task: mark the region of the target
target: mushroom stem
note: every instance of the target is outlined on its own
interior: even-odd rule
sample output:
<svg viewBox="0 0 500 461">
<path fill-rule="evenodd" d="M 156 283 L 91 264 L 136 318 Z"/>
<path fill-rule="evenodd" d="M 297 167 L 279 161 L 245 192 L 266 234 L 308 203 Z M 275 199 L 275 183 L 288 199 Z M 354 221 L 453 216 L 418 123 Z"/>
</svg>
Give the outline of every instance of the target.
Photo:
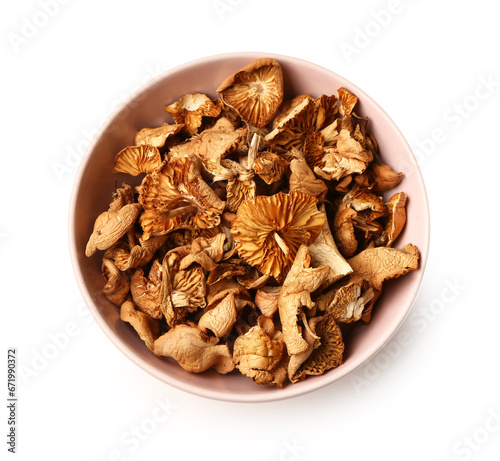
<svg viewBox="0 0 500 461">
<path fill-rule="evenodd" d="M 308 321 L 304 312 L 300 310 L 299 315 L 299 316 L 303 323 L 305 328 L 312 337 L 317 340 L 322 339 L 314 333 L 311 329 L 309 325 Z"/>
<path fill-rule="evenodd" d="M 290 251 L 285 241 L 281 238 L 277 232 L 274 232 L 274 238 L 276 241 L 276 242 L 286 256 L 288 256 L 290 252 Z"/>
<path fill-rule="evenodd" d="M 168 219 L 166 218 L 171 218 L 177 216 L 181 214 L 185 214 L 194 213 L 198 210 L 196 206 L 185 206 L 166 212 L 163 216 L 163 218 Z"/>
</svg>

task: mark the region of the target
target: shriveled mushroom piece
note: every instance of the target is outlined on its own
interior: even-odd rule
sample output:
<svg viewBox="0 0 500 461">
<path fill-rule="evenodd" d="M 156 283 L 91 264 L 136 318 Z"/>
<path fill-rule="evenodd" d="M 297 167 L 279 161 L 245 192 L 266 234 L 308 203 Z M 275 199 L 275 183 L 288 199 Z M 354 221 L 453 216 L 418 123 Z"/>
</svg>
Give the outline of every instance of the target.
<svg viewBox="0 0 500 461">
<path fill-rule="evenodd" d="M 191 93 L 184 95 L 177 101 L 165 107 L 165 111 L 170 114 L 171 114 L 177 124 L 184 124 L 185 129 L 190 136 L 197 133 L 199 127 L 201 126 L 203 117 L 216 117 L 220 114 L 221 108 L 218 104 L 214 103 L 207 95 L 200 93 Z"/>
<path fill-rule="evenodd" d="M 325 219 L 322 213 L 316 207 L 317 200 L 309 194 L 295 191 L 288 194 L 280 193 L 270 196 L 259 196 L 252 200 L 247 200 L 238 208 L 237 217 L 233 222 L 231 230 L 239 256 L 247 263 L 255 267 L 264 274 L 273 276 L 280 281 L 288 271 L 292 264 L 300 244 L 308 244 L 314 241 L 323 227 Z"/>
<path fill-rule="evenodd" d="M 240 265 L 239 263 L 233 262 L 227 262 L 229 263 L 222 262 L 217 265 L 209 274 L 207 280 L 207 284 L 210 285 L 220 281 L 226 278 L 230 278 L 247 274 L 248 270 L 245 266 Z"/>
<path fill-rule="evenodd" d="M 390 247 L 394 241 L 399 235 L 404 227 L 406 222 L 406 207 L 407 196 L 403 191 L 392 196 L 386 204 L 386 206 L 389 212 L 389 219 L 381 236 L 376 243 Z"/>
<path fill-rule="evenodd" d="M 336 322 L 347 323 L 355 322 L 361 319 L 366 307 L 375 297 L 375 291 L 358 274 L 354 274 L 345 281 L 341 281 L 337 284 L 329 291 L 321 295 L 316 301 L 318 310 L 323 311 L 327 314 L 331 314 Z"/>
<path fill-rule="evenodd" d="M 150 173 L 157 169 L 161 164 L 162 161 L 160 153 L 157 148 L 149 145 L 142 145 L 138 146 L 129 146 L 120 151 L 116 156 L 114 161 L 115 165 L 112 173 L 125 173 L 136 176 L 142 173 Z"/>
<path fill-rule="evenodd" d="M 258 289 L 255 296 L 255 304 L 260 310 L 264 316 L 271 318 L 277 312 L 278 308 L 278 303 L 279 295 L 281 290 L 281 286 L 265 286 Z"/>
<path fill-rule="evenodd" d="M 131 203 L 124 206 L 117 211 L 112 210 L 111 208 L 107 211 L 100 214 L 95 221 L 94 228 L 87 244 L 85 254 L 89 257 L 93 255 L 97 250 L 105 250 L 111 247 L 131 229 L 140 213 L 141 205 L 137 203 Z"/>
<path fill-rule="evenodd" d="M 296 373 L 297 377 L 304 377 L 308 375 L 319 375 L 330 369 L 337 367 L 343 363 L 344 344 L 342 338 L 341 330 L 335 321 L 332 315 L 326 315 L 318 318 L 317 323 L 314 324 L 314 333 L 319 339 L 319 345 L 313 349 L 310 355 L 299 368 Z"/>
<path fill-rule="evenodd" d="M 389 165 L 384 164 L 380 165 L 375 163 L 371 163 L 367 170 L 362 174 L 355 177 L 356 183 L 362 186 L 377 192 L 381 192 L 389 190 L 399 185 L 403 178 L 403 173 L 397 173 L 392 170 Z"/>
<path fill-rule="evenodd" d="M 382 247 L 368 248 L 362 251 L 351 259 L 348 259 L 348 263 L 359 276 L 367 280 L 374 289 L 380 290 L 384 281 L 392 278 L 396 278 L 418 268 L 420 255 L 417 247 L 411 244 L 408 244 L 400 249 Z"/>
<path fill-rule="evenodd" d="M 139 203 L 143 205 L 144 211 L 140 217 L 140 222 L 143 229 L 143 239 L 147 240 L 150 236 L 163 235 L 178 229 L 202 229 L 216 227 L 220 222 L 220 215 L 224 210 L 225 204 L 202 178 L 196 159 L 186 157 L 164 162 L 162 167 L 145 177 L 139 189 Z"/>
<path fill-rule="evenodd" d="M 280 180 L 283 176 L 288 166 L 288 162 L 281 156 L 269 151 L 259 154 L 253 165 L 253 169 L 258 176 L 268 184 L 272 184 Z"/>
<path fill-rule="evenodd" d="M 120 242 L 107 250 L 104 254 L 104 258 L 112 259 L 120 270 L 125 271 L 129 269 L 140 267 L 149 263 L 158 249 L 164 244 L 167 239 L 167 235 L 162 235 L 144 240 L 139 237 L 139 242 L 130 248 L 130 245 L 125 245 Z"/>
<path fill-rule="evenodd" d="M 207 289 L 204 271 L 202 267 L 197 265 L 181 271 L 179 267 L 182 259 L 185 255 L 185 251 L 179 252 L 173 249 L 166 254 L 162 262 L 162 285 L 161 308 L 166 321 L 169 326 L 174 326 L 184 321 L 188 314 L 206 306 L 206 299 Z"/>
<path fill-rule="evenodd" d="M 291 174 L 289 179 L 290 191 L 298 191 L 307 193 L 321 200 L 326 196 L 328 188 L 323 180 L 316 178 L 316 177 L 306 162 L 304 158 L 296 158 L 291 161 L 290 166 Z"/>
<path fill-rule="evenodd" d="M 314 172 L 323 179 L 330 180 L 340 180 L 350 175 L 363 173 L 367 167 L 367 163 L 359 159 L 347 157 L 338 152 L 337 148 L 328 147 L 324 149 L 324 154 L 319 164 L 314 167 Z"/>
<path fill-rule="evenodd" d="M 195 156 L 200 159 L 204 167 L 208 172 L 217 177 L 217 180 L 226 179 L 233 177 L 235 173 L 222 166 L 220 161 L 238 149 L 246 138 L 247 130 L 244 128 L 235 129 L 232 123 L 227 118 L 220 118 L 213 127 L 205 130 L 197 136 L 181 144 L 177 144 L 169 149 L 168 158 L 171 160 L 179 158 Z"/>
<path fill-rule="evenodd" d="M 308 320 L 308 328 L 303 330 L 302 333 L 304 339 L 308 345 L 307 349 L 299 353 L 290 356 L 287 368 L 288 379 L 293 383 L 295 383 L 305 379 L 306 375 L 305 370 L 298 371 L 301 366 L 309 357 L 312 353 L 314 349 L 320 345 L 319 337 L 315 333 L 317 324 L 321 317 L 315 317 Z"/>
<path fill-rule="evenodd" d="M 354 108 L 358 101 L 358 99 L 355 95 L 345 88 L 342 87 L 337 90 L 338 98 L 341 104 L 340 113 L 345 116 L 350 116 Z"/>
<path fill-rule="evenodd" d="M 324 205 L 320 205 L 320 210 L 325 216 L 325 223 L 321 231 L 315 241 L 309 245 L 309 249 L 311 257 L 311 263 L 314 268 L 323 265 L 328 266 L 330 269 L 329 275 L 326 281 L 325 285 L 329 285 L 349 274 L 352 273 L 352 268 L 343 257 L 339 251 L 329 227 L 326 217 L 326 211 Z"/>
<path fill-rule="evenodd" d="M 156 148 L 160 148 L 164 146 L 168 138 L 172 137 L 180 132 L 184 126 L 184 124 L 165 124 L 158 127 L 152 128 L 144 128 L 137 132 L 134 141 L 136 146 L 148 145 Z"/>
<path fill-rule="evenodd" d="M 379 237 L 383 231 L 382 225 L 375 220 L 387 214 L 387 209 L 381 197 L 379 197 L 366 189 L 355 186 L 343 198 L 337 210 L 334 221 L 334 235 L 339 249 L 343 256 L 348 258 L 354 255 L 358 248 L 358 240 L 355 234 L 355 230 L 358 229 L 364 233 L 364 238 L 367 243 Z"/>
<path fill-rule="evenodd" d="M 216 91 L 225 103 L 236 110 L 243 120 L 252 126 L 259 128 L 266 126 L 273 118 L 282 102 L 284 93 L 283 86 L 283 78 L 281 66 L 276 60 L 269 58 L 262 58 L 252 62 L 224 80 Z"/>
<path fill-rule="evenodd" d="M 320 266 L 316 268 L 310 267 L 311 263 L 311 256 L 307 245 L 302 245 L 297 253 L 293 264 L 283 284 L 278 301 L 279 316 L 282 324 L 284 341 L 289 355 L 297 354 L 304 351 L 308 348 L 308 344 L 304 339 L 299 329 L 298 319 L 305 319 L 305 315 L 304 308 L 309 309 L 315 306 L 311 298 L 311 294 L 319 288 L 329 276 L 331 269 L 327 266 Z M 303 327 L 309 327 L 306 320 Z"/>
<path fill-rule="evenodd" d="M 209 271 L 213 270 L 217 267 L 217 263 L 222 259 L 224 252 L 224 242 L 227 236 L 223 233 L 220 233 L 209 239 L 202 237 L 196 238 L 185 250 L 190 252 L 180 260 L 179 269 L 182 270 L 187 269 L 191 264 L 196 263 L 200 264 L 205 270 Z"/>
<path fill-rule="evenodd" d="M 230 279 L 223 279 L 208 286 L 206 298 L 207 305 L 206 309 L 207 311 L 213 308 L 230 294 L 234 295 L 236 309 L 239 314 L 246 306 L 254 307 L 250 294 L 246 288 L 238 283 L 236 280 Z"/>
<path fill-rule="evenodd" d="M 221 338 L 230 332 L 237 318 L 237 312 L 234 294 L 229 293 L 222 301 L 210 310 L 206 310 L 198 322 L 198 326 L 202 332 L 208 333 L 208 330 L 213 333 L 216 337 Z"/>
<path fill-rule="evenodd" d="M 158 338 L 160 331 L 160 324 L 158 320 L 152 318 L 146 314 L 135 309 L 134 303 L 127 299 L 121 306 L 120 313 L 120 317 L 122 321 L 130 323 L 131 325 L 145 343 L 148 349 L 153 352 L 155 340 Z"/>
<path fill-rule="evenodd" d="M 154 343 L 154 352 L 157 356 L 166 357 L 172 357 L 187 371 L 195 373 L 200 373 L 212 367 L 219 373 L 224 374 L 228 373 L 234 369 L 234 364 L 232 355 L 227 345 L 218 344 L 219 339 L 204 333 L 193 324 L 181 324 L 175 326 L 166 333 L 157 339 Z"/>
<path fill-rule="evenodd" d="M 280 388 L 284 379 L 284 374 L 277 379 L 275 372 L 281 360 L 285 348 L 283 342 L 280 337 L 273 339 L 276 335 L 273 323 L 270 319 L 266 321 L 259 319 L 258 325 L 253 326 L 248 332 L 240 336 L 235 340 L 234 345 L 233 357 L 237 369 L 244 375 L 249 377 L 258 384 L 263 385 L 273 384 Z"/>
<path fill-rule="evenodd" d="M 102 273 L 106 281 L 103 291 L 104 296 L 112 303 L 119 307 L 124 302 L 128 295 L 130 290 L 130 281 L 128 275 L 118 269 L 112 260 L 108 259 L 103 259 L 102 268 Z"/>
<path fill-rule="evenodd" d="M 163 273 L 161 263 L 155 259 L 150 269 L 148 277 L 145 277 L 143 269 L 139 268 L 135 271 L 131 278 L 131 293 L 134 302 L 141 311 L 156 319 L 161 319 L 162 317 L 161 303 L 162 277 Z"/>
</svg>

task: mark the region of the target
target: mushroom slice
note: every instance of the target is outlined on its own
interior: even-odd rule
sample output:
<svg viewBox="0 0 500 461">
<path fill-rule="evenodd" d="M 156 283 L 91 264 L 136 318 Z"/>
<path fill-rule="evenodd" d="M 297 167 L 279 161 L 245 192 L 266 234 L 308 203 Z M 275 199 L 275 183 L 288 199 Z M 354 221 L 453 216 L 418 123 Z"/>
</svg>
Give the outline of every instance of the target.
<svg viewBox="0 0 500 461">
<path fill-rule="evenodd" d="M 209 97 L 201 93 L 191 93 L 184 95 L 177 101 L 165 107 L 165 111 L 171 115 L 177 124 L 184 124 L 186 130 L 189 135 L 192 135 L 197 133 L 199 127 L 201 126 L 203 117 L 216 117 L 220 114 L 221 108 L 218 104 L 214 103 Z"/>
<path fill-rule="evenodd" d="M 150 269 L 147 279 L 144 275 L 144 271 L 140 268 L 135 271 L 131 279 L 131 292 L 134 303 L 143 312 L 156 319 L 162 319 L 161 301 L 162 279 L 162 267 L 159 261 L 155 260 Z"/>
<path fill-rule="evenodd" d="M 303 158 L 296 158 L 291 161 L 290 166 L 291 174 L 289 180 L 290 192 L 297 191 L 310 194 L 319 200 L 323 200 L 328 191 L 328 188 L 324 182 L 316 177 L 306 162 Z"/>
<path fill-rule="evenodd" d="M 281 290 L 281 286 L 265 286 L 258 289 L 255 296 L 255 305 L 259 308 L 263 315 L 267 317 L 272 318 L 278 309 L 278 303 L 279 295 Z"/>
<path fill-rule="evenodd" d="M 353 274 L 348 280 L 343 282 L 336 286 L 328 292 L 321 295 L 316 301 L 318 309 L 332 315 L 336 322 L 347 323 L 355 322 L 361 319 L 366 307 L 375 296 L 374 290 L 357 274 Z"/>
<path fill-rule="evenodd" d="M 303 148 L 305 159 L 308 165 L 313 168 L 318 165 L 322 162 L 324 152 L 323 145 L 323 139 L 321 133 L 317 132 L 313 132 L 307 134 L 304 140 L 304 144 Z"/>
<path fill-rule="evenodd" d="M 121 306 L 129 294 L 130 286 L 130 280 L 126 273 L 119 270 L 111 259 L 103 259 L 102 266 L 102 273 L 105 279 L 106 283 L 103 289 L 103 294 L 109 301 L 117 306 Z"/>
<path fill-rule="evenodd" d="M 356 273 L 362 278 L 367 280 L 374 289 L 380 290 L 385 280 L 398 277 L 418 268 L 420 255 L 417 247 L 411 244 L 407 244 L 401 249 L 388 248 L 384 247 L 368 248 L 362 251 L 357 255 L 347 261 Z"/>
<path fill-rule="evenodd" d="M 314 242 L 309 245 L 309 249 L 311 257 L 311 263 L 314 268 L 323 265 L 328 266 L 330 270 L 329 276 L 326 281 L 326 286 L 331 284 L 349 274 L 352 273 L 352 268 L 343 257 L 339 251 L 329 227 L 326 217 L 326 211 L 324 205 L 320 205 L 320 210 L 325 216 L 325 223 L 320 233 Z"/>
<path fill-rule="evenodd" d="M 361 142 L 354 137 L 353 136 L 349 129 L 342 128 L 338 136 L 336 147 L 337 151 L 343 158 L 347 158 L 357 160 L 367 164 L 373 160 L 373 155 L 370 150 L 366 147 L 365 143 Z"/>
<path fill-rule="evenodd" d="M 154 352 L 157 356 L 166 357 L 171 357 L 178 362 L 180 366 L 189 372 L 198 373 L 202 372 L 212 367 L 219 373 L 224 374 L 228 373 L 234 369 L 234 364 L 231 353 L 227 345 L 218 345 L 219 339 L 215 337 L 211 337 L 204 333 L 195 326 L 186 324 L 181 324 L 174 327 L 157 339 L 154 343 Z"/>
<path fill-rule="evenodd" d="M 243 120 L 252 126 L 260 128 L 264 127 L 272 120 L 283 100 L 283 78 L 281 66 L 276 60 L 269 58 L 262 58 L 252 62 L 224 80 L 216 91 L 225 103 L 236 110 Z"/>
<path fill-rule="evenodd" d="M 243 286 L 247 289 L 258 289 L 266 285 L 266 284 L 270 278 L 270 276 L 266 274 L 261 274 L 257 269 L 253 268 L 248 271 L 245 275 L 237 277 L 238 283 Z"/>
<path fill-rule="evenodd" d="M 126 205 L 135 203 L 134 193 L 134 189 L 129 185 L 125 183 L 122 183 L 122 187 L 117 189 L 113 194 L 112 201 L 109 206 L 109 211 L 114 211 L 116 212 Z"/>
<path fill-rule="evenodd" d="M 354 218 L 357 216 L 357 212 L 351 208 L 345 203 L 341 203 L 336 212 L 334 222 L 334 232 L 335 240 L 342 255 L 348 258 L 354 255 L 358 246 L 358 242 L 356 238 L 353 222 Z"/>
<path fill-rule="evenodd" d="M 262 385 L 274 384 L 281 388 L 280 379 L 276 380 L 275 371 L 282 358 L 284 350 L 284 342 L 280 339 L 272 339 L 273 333 L 269 331 L 269 326 L 264 324 L 260 321 L 258 325 L 252 327 L 248 332 L 243 335 L 238 336 L 234 343 L 233 357 L 237 369 L 244 375 L 251 378 L 256 383 Z M 274 327 L 271 320 L 267 318 L 267 323 L 271 325 L 274 330 Z"/>
<path fill-rule="evenodd" d="M 247 200 L 238 208 L 237 217 L 233 222 L 231 230 L 239 256 L 247 263 L 255 267 L 264 274 L 273 276 L 278 280 L 282 280 L 288 271 L 292 264 L 300 244 L 308 244 L 314 241 L 323 227 L 325 219 L 322 213 L 316 207 L 317 200 L 313 196 L 297 191 L 287 194 L 281 193 L 271 196 L 258 196 L 252 200 Z"/>
<path fill-rule="evenodd" d="M 157 169 L 161 164 L 162 161 L 160 153 L 157 148 L 149 145 L 142 145 L 138 146 L 130 146 L 123 149 L 115 156 L 113 173 L 125 173 L 136 176 L 142 173 L 150 173 Z"/>
<path fill-rule="evenodd" d="M 143 239 L 147 240 L 152 235 L 164 235 L 174 230 L 185 228 L 190 229 L 204 229 L 218 226 L 220 222 L 220 215 L 224 210 L 225 204 L 203 180 L 196 160 L 191 158 L 181 158 L 165 162 L 162 167 L 145 177 L 139 189 L 139 203 L 143 205 L 144 211 L 141 215 L 140 222 L 143 229 Z"/>
<path fill-rule="evenodd" d="M 234 294 L 229 293 L 222 301 L 210 310 L 205 309 L 205 312 L 198 322 L 198 328 L 205 333 L 212 332 L 218 339 L 228 334 L 231 330 L 237 318 L 237 312 Z"/>
<path fill-rule="evenodd" d="M 340 112 L 343 116 L 350 116 L 354 108 L 358 101 L 358 99 L 355 95 L 345 88 L 342 87 L 337 90 L 338 98 L 341 103 Z"/>
<path fill-rule="evenodd" d="M 375 191 L 376 192 L 383 192 L 391 189 L 399 185 L 403 178 L 403 173 L 396 173 L 387 164 L 378 165 L 374 163 L 371 163 L 367 170 L 362 174 L 355 177 L 356 183 L 362 186 Z"/>
<path fill-rule="evenodd" d="M 89 257 L 93 255 L 97 250 L 105 250 L 111 247 L 115 244 L 131 229 L 140 213 L 141 205 L 136 203 L 132 203 L 124 206 L 117 211 L 109 210 L 100 214 L 95 222 L 93 231 L 87 244 L 85 254 Z"/>
<path fill-rule="evenodd" d="M 304 339 L 299 329 L 298 321 L 298 317 L 304 314 L 303 308 L 311 309 L 315 305 L 311 298 L 311 294 L 319 288 L 329 276 L 331 269 L 327 266 L 320 266 L 316 268 L 310 267 L 311 261 L 311 256 L 307 245 L 302 245 L 298 251 L 293 264 L 283 284 L 278 301 L 279 316 L 281 321 L 284 340 L 289 355 L 297 354 L 304 351 L 308 348 L 308 344 Z"/>
<path fill-rule="evenodd" d="M 376 243 L 390 247 L 394 241 L 399 235 L 403 228 L 406 222 L 406 207 L 407 196 L 403 191 L 392 196 L 386 204 L 386 206 L 389 212 L 389 219 L 381 236 Z"/>
<path fill-rule="evenodd" d="M 136 146 L 146 145 L 157 148 L 160 148 L 164 146 L 168 138 L 177 134 L 178 134 L 185 125 L 181 123 L 182 124 L 165 124 L 158 127 L 152 128 L 144 128 L 136 133 L 134 142 Z"/>
<path fill-rule="evenodd" d="M 297 372 L 299 376 L 302 372 L 306 375 L 319 375 L 332 368 L 335 368 L 343 363 L 344 344 L 342 338 L 341 330 L 331 314 L 319 318 L 315 326 L 315 333 L 319 338 L 319 346 L 313 349 L 312 353 L 302 365 Z"/>
<path fill-rule="evenodd" d="M 214 237 L 208 239 L 203 237 L 196 238 L 191 244 L 189 250 L 189 254 L 182 258 L 179 265 L 179 270 L 186 270 L 191 264 L 196 263 L 200 264 L 205 270 L 210 271 L 216 268 L 218 262 L 222 259 L 224 252 L 224 242 L 227 236 L 223 233 L 219 233 Z"/>
<path fill-rule="evenodd" d="M 121 305 L 120 312 L 120 319 L 125 322 L 130 323 L 131 325 L 145 343 L 147 347 L 150 351 L 154 352 L 154 341 L 158 338 L 160 330 L 160 324 L 158 320 L 152 318 L 146 314 L 135 309 L 134 302 L 127 300 Z"/>
</svg>

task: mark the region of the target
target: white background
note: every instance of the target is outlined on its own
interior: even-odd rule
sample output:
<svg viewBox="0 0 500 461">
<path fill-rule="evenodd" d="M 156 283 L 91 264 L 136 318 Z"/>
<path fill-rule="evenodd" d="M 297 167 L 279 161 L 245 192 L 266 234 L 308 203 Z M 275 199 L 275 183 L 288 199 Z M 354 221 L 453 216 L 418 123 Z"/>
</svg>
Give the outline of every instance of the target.
<svg viewBox="0 0 500 461">
<path fill-rule="evenodd" d="M 277 460 L 364 459 L 448 461 L 500 459 L 500 331 L 498 215 L 500 78 L 498 10 L 494 1 L 364 0 L 353 2 L 244 0 L 198 1 L 48 1 L 44 13 L 43 0 L 6 3 L 0 16 L 2 70 L 0 74 L 2 143 L 0 237 L 2 320 L 2 383 L 6 381 L 7 346 L 18 347 L 18 459 L 93 460 L 204 459 Z M 196 58 L 232 51 L 260 51 L 290 55 L 317 63 L 342 75 L 373 97 L 397 123 L 415 151 L 425 180 L 431 208 L 431 249 L 423 284 L 410 315 L 385 350 L 352 376 L 310 395 L 269 404 L 231 404 L 199 398 L 167 386 L 136 367 L 115 348 L 96 325 L 83 304 L 73 275 L 68 252 L 67 221 L 70 194 L 79 162 L 95 130 L 124 98 L 158 73 Z M 6 453 L 7 411 L 1 411 L 2 459 Z"/>
</svg>

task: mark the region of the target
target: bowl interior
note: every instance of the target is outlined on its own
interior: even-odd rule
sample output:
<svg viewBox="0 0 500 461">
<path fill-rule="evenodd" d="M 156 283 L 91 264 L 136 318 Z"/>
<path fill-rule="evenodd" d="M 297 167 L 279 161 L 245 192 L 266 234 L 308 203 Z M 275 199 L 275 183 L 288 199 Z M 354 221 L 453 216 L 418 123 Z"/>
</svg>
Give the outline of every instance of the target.
<svg viewBox="0 0 500 461">
<path fill-rule="evenodd" d="M 233 53 L 204 58 L 173 69 L 156 78 L 133 95 L 111 116 L 95 138 L 80 168 L 75 182 L 70 212 L 70 243 L 73 265 L 79 286 L 86 302 L 99 325 L 118 348 L 134 362 L 150 374 L 174 387 L 202 396 L 226 401 L 249 402 L 278 400 L 302 394 L 327 385 L 345 376 L 360 366 L 381 349 L 394 333 L 407 315 L 419 288 L 425 267 L 429 242 L 429 211 L 424 184 L 415 159 L 405 139 L 389 117 L 373 100 L 352 84 L 333 72 L 308 62 L 285 56 L 259 53 Z M 358 96 L 360 102 L 356 113 L 370 118 L 369 128 L 379 143 L 382 160 L 397 171 L 402 171 L 405 176 L 400 186 L 386 194 L 403 191 L 408 195 L 406 227 L 394 245 L 397 249 L 407 243 L 414 243 L 421 251 L 421 268 L 397 280 L 386 282 L 383 293 L 374 310 L 372 321 L 368 326 L 354 325 L 347 338 L 344 364 L 326 373 L 280 389 L 257 385 L 237 372 L 224 376 L 211 371 L 199 374 L 187 373 L 171 359 L 160 360 L 151 353 L 130 326 L 120 320 L 118 309 L 102 296 L 103 280 L 100 270 L 102 251 L 87 259 L 84 253 L 96 217 L 107 208 L 114 190 L 124 182 L 137 186 L 141 179 L 122 174 L 112 175 L 114 157 L 122 148 L 133 144 L 135 132 L 144 127 L 152 127 L 173 121 L 164 110 L 164 106 L 173 102 L 185 93 L 200 92 L 216 98 L 215 90 L 226 77 L 253 60 L 264 56 L 276 58 L 283 67 L 286 96 L 308 93 L 315 97 L 323 94 L 335 94 L 338 87 L 345 87 Z"/>
</svg>

